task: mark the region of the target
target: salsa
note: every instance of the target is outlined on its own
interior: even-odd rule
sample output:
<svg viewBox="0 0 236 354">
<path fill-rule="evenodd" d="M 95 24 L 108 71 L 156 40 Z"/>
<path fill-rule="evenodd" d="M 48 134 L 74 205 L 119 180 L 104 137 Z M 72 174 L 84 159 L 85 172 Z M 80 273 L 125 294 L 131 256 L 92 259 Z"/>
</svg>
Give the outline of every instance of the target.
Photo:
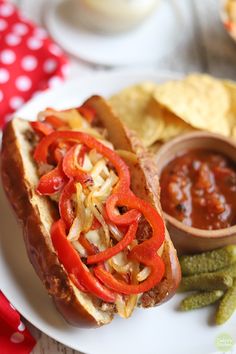
<svg viewBox="0 0 236 354">
<path fill-rule="evenodd" d="M 236 163 L 220 153 L 204 149 L 192 149 L 175 158 L 163 169 L 160 180 L 161 190 L 161 202 L 163 210 L 170 215 L 187 225 L 201 229 L 210 230 L 222 229 L 236 224 Z"/>
</svg>

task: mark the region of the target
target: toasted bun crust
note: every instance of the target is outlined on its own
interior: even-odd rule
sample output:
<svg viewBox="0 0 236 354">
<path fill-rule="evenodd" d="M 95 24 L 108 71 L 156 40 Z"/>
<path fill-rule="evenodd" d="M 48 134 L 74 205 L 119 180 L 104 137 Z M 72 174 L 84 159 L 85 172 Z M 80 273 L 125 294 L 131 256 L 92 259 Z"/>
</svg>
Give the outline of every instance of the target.
<svg viewBox="0 0 236 354">
<path fill-rule="evenodd" d="M 126 150 L 135 154 L 138 162 L 134 163 L 133 160 L 125 159 L 126 163 L 129 165 L 131 177 L 131 188 L 136 195 L 152 204 L 153 207 L 158 211 L 160 215 L 163 215 L 160 203 L 160 187 L 157 167 L 154 160 L 154 156 L 146 151 L 136 134 L 133 132 L 129 131 L 115 115 L 110 105 L 100 96 L 92 96 L 87 102 L 87 104 L 93 107 L 96 111 L 103 125 L 108 130 L 108 138 L 113 144 L 116 149 Z M 165 231 L 165 240 L 162 255 L 166 268 L 166 272 L 162 281 L 154 288 L 148 292 L 143 294 L 141 298 L 140 306 L 147 307 L 151 307 L 160 304 L 173 296 L 178 286 L 181 279 L 181 272 L 176 250 L 175 249 L 169 235 L 167 228 Z"/>
<path fill-rule="evenodd" d="M 59 261 L 52 244 L 50 234 L 50 229 L 55 217 L 55 211 L 52 206 L 52 203 L 44 197 L 39 197 L 35 192 L 38 180 L 36 166 L 31 155 L 31 145 L 26 139 L 25 134 L 31 130 L 28 122 L 20 119 L 15 119 L 6 126 L 3 134 L 1 170 L 3 186 L 11 204 L 16 212 L 17 216 L 23 227 L 24 239 L 28 256 L 37 274 L 44 284 L 48 292 L 52 297 L 57 307 L 67 321 L 73 325 L 81 327 L 96 327 L 110 322 L 113 316 L 111 313 L 107 313 L 97 310 L 88 296 L 77 289 L 69 279 L 67 273 Z"/>
<path fill-rule="evenodd" d="M 70 280 L 64 268 L 60 263 L 51 242 L 50 233 L 51 226 L 56 217 L 57 212 L 47 197 L 39 197 L 35 192 L 35 188 L 38 182 L 37 169 L 32 157 L 32 146 L 26 135 L 31 129 L 28 122 L 20 119 L 15 119 L 8 123 L 4 131 L 1 156 L 2 180 L 5 191 L 23 227 L 25 244 L 29 258 L 36 272 L 44 284 L 48 292 L 52 297 L 58 309 L 67 321 L 73 325 L 81 327 L 94 327 L 109 323 L 113 317 L 113 311 L 102 311 L 93 304 L 91 297 L 79 291 Z M 110 106 L 100 97 L 94 96 L 86 102 L 96 109 L 99 121 L 108 130 L 108 139 L 114 144 L 115 148 L 129 151 L 135 153 L 138 161 L 125 160 L 130 167 L 133 191 L 140 197 L 150 202 L 161 213 L 159 198 L 159 184 L 155 164 L 150 156 L 144 149 L 135 135 L 127 131 L 118 118 L 114 116 Z M 166 230 L 166 238 L 163 249 L 162 257 L 166 265 L 166 274 L 161 283 L 148 292 L 142 295 L 140 305 L 144 307 L 153 306 L 162 302 L 173 295 L 180 280 L 180 270 L 176 252 Z"/>
</svg>

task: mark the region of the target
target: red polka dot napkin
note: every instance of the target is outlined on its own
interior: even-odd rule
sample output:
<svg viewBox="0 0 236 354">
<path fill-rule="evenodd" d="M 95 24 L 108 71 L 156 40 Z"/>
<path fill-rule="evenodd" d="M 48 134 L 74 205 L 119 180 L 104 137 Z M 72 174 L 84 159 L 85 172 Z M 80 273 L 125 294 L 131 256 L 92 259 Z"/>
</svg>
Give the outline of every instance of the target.
<svg viewBox="0 0 236 354">
<path fill-rule="evenodd" d="M 29 354 L 32 350 L 35 344 L 35 339 L 31 335 L 21 320 L 19 315 L 14 308 L 8 301 L 0 291 L 0 354 Z"/>
<path fill-rule="evenodd" d="M 67 63 L 67 59 L 60 48 L 50 39 L 46 31 L 23 17 L 13 4 L 5 0 L 0 0 L 0 128 L 3 127 L 5 122 L 10 118 L 11 114 L 35 94 L 49 87 L 54 86 L 61 82 L 68 68 Z"/>
</svg>

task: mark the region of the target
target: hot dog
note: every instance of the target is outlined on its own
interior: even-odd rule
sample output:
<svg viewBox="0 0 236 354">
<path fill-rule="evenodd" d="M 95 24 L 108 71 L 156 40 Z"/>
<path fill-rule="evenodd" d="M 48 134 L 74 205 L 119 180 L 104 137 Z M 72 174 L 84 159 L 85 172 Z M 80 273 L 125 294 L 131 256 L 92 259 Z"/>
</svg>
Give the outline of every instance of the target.
<svg viewBox="0 0 236 354">
<path fill-rule="evenodd" d="M 107 102 L 99 96 L 93 96 L 80 107 L 62 111 L 57 111 L 49 108 L 39 114 L 37 122 L 30 122 L 17 118 L 9 122 L 4 130 L 1 157 L 1 172 L 3 185 L 10 202 L 23 226 L 25 243 L 28 256 L 36 272 L 44 284 L 55 305 L 67 321 L 73 325 L 83 327 L 95 327 L 110 323 L 116 313 L 125 318 L 129 317 L 136 306 L 145 307 L 156 306 L 170 298 L 175 292 L 181 277 L 177 255 L 165 226 L 159 200 L 159 182 L 155 164 L 151 156 L 143 147 L 136 135 L 127 129 L 115 115 Z"/>
</svg>

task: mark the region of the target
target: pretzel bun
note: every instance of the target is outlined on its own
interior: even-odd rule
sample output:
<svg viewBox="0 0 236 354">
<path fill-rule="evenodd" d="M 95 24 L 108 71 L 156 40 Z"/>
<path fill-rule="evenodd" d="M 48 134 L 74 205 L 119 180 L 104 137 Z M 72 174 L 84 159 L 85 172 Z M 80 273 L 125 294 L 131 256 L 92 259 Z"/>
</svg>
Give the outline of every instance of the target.
<svg viewBox="0 0 236 354">
<path fill-rule="evenodd" d="M 53 203 L 48 197 L 40 196 L 35 192 L 38 182 L 37 167 L 32 156 L 32 140 L 35 134 L 28 121 L 16 118 L 4 128 L 1 156 L 1 171 L 3 187 L 16 214 L 23 227 L 24 240 L 28 256 L 35 270 L 61 314 L 70 324 L 81 327 L 95 327 L 110 323 L 116 311 L 115 307 L 108 305 L 105 310 L 100 308 L 93 296 L 78 290 L 70 279 L 64 267 L 59 261 L 51 240 L 50 231 L 51 225 L 58 217 L 58 212 Z M 156 166 L 151 155 L 145 150 L 137 137 L 125 128 L 121 121 L 116 117 L 108 103 L 102 97 L 94 96 L 85 102 L 96 110 L 96 120 L 108 131 L 108 140 L 113 144 L 114 148 L 126 151 L 123 158 L 130 168 L 131 180 L 131 189 L 139 197 L 149 202 L 162 215 L 159 198 L 159 184 Z M 161 252 L 161 256 L 165 264 L 165 275 L 160 283 L 148 292 L 142 294 L 139 303 L 140 307 L 150 307 L 158 305 L 165 301 L 173 295 L 179 283 L 181 275 L 176 251 L 171 241 L 167 230 L 165 230 L 165 240 Z M 136 159 L 131 158 L 135 153 Z"/>
</svg>

